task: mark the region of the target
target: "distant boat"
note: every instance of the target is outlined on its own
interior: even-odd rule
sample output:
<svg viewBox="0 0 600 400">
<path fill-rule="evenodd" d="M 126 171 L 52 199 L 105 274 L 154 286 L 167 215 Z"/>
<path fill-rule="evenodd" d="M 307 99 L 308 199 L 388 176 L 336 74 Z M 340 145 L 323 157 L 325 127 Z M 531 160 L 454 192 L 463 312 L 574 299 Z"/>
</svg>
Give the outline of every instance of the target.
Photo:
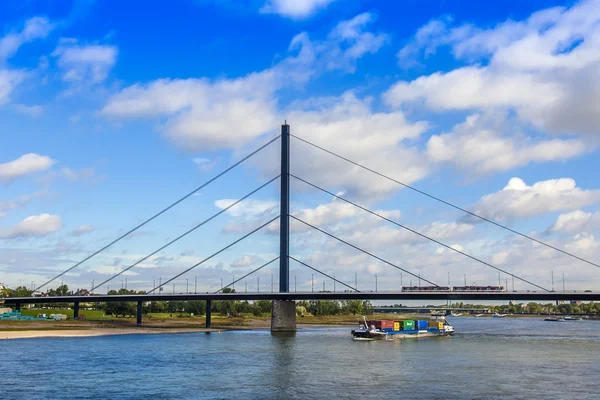
<svg viewBox="0 0 600 400">
<path fill-rule="evenodd" d="M 566 321 L 574 321 L 581 320 L 581 318 L 577 317 L 564 316 L 566 317 L 562 318 Z"/>
<path fill-rule="evenodd" d="M 545 318 L 544 321 L 560 322 L 564 322 L 566 320 L 562 318 Z"/>
<path fill-rule="evenodd" d="M 452 313 L 451 316 L 455 317 L 462 316 L 462 313 Z"/>
<path fill-rule="evenodd" d="M 491 317 L 496 318 L 503 318 L 506 316 L 498 313 L 493 313 L 495 314 Z"/>
</svg>

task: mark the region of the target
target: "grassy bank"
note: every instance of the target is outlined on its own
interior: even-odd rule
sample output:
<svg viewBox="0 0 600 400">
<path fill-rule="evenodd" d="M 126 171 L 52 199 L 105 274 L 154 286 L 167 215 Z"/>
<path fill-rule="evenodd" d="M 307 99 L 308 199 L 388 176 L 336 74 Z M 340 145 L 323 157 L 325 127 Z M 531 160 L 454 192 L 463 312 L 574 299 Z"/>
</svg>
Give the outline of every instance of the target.
<svg viewBox="0 0 600 400">
<path fill-rule="evenodd" d="M 114 328 L 136 328 L 136 318 L 119 318 L 112 316 L 106 316 L 100 311 L 85 311 L 86 320 L 48 321 L 0 321 L 0 331 L 15 330 L 43 330 L 66 329 L 91 329 Z M 142 325 L 146 328 L 175 329 L 199 329 L 205 327 L 205 316 L 191 316 L 185 313 L 152 313 L 144 316 Z M 260 316 L 255 316 L 251 314 L 245 314 L 233 317 L 229 317 L 212 314 L 212 327 L 219 329 L 253 329 L 270 327 L 271 316 L 267 314 Z M 300 327 L 304 325 L 329 325 L 352 326 L 357 325 L 363 316 L 343 315 L 335 316 L 306 316 L 297 318 L 297 322 Z M 72 310 L 23 310 L 23 314 L 27 315 L 36 316 L 40 313 L 50 314 L 55 313 L 67 314 L 72 317 Z M 396 315 L 392 316 L 388 314 L 367 315 L 367 319 L 400 319 L 425 318 L 407 315 L 400 317 Z"/>
</svg>

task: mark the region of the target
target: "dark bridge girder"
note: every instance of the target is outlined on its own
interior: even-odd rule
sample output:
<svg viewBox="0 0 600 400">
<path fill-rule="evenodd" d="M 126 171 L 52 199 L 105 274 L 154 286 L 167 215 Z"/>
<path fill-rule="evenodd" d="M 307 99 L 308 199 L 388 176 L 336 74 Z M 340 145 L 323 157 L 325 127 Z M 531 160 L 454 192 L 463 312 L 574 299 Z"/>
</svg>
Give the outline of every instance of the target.
<svg viewBox="0 0 600 400">
<path fill-rule="evenodd" d="M 349 300 L 460 300 L 483 301 L 506 301 L 510 300 L 529 301 L 568 301 L 572 300 L 589 301 L 600 301 L 600 293 L 568 292 L 507 292 L 487 293 L 465 292 L 433 293 L 401 292 L 380 292 L 313 292 L 275 293 L 226 293 L 170 294 L 126 295 L 63 296 L 51 297 L 17 297 L 4 299 L 6 304 L 65 303 L 79 303 L 126 301 L 136 302 L 159 301 L 215 300 Z"/>
</svg>

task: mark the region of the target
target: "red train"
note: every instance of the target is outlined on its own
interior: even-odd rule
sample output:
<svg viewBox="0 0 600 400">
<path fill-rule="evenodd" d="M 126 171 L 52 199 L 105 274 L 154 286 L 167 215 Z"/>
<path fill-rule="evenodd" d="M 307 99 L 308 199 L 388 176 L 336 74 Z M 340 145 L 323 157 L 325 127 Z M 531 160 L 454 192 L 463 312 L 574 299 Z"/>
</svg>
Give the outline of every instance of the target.
<svg viewBox="0 0 600 400">
<path fill-rule="evenodd" d="M 449 292 L 453 291 L 460 292 L 505 292 L 505 288 L 502 286 L 456 286 L 452 287 L 444 286 L 414 286 L 402 287 L 402 292 Z"/>
</svg>

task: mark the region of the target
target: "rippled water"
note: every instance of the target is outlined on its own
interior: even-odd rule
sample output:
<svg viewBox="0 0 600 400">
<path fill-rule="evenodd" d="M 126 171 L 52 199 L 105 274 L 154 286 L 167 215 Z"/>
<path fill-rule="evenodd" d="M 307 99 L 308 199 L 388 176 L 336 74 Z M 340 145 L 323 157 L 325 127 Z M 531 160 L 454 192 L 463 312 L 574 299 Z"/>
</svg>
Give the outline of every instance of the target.
<svg viewBox="0 0 600 400">
<path fill-rule="evenodd" d="M 540 319 L 460 318 L 450 320 L 459 333 L 453 337 L 371 342 L 355 342 L 350 339 L 349 328 L 318 328 L 301 330 L 293 337 L 272 336 L 268 331 L 225 332 L 220 334 L 193 333 L 158 335 L 133 335 L 85 338 L 52 338 L 0 341 L 0 399 L 194 399 L 209 398 L 268 399 L 352 398 L 473 399 L 507 398 L 600 399 L 600 321 L 546 322 Z"/>
</svg>

